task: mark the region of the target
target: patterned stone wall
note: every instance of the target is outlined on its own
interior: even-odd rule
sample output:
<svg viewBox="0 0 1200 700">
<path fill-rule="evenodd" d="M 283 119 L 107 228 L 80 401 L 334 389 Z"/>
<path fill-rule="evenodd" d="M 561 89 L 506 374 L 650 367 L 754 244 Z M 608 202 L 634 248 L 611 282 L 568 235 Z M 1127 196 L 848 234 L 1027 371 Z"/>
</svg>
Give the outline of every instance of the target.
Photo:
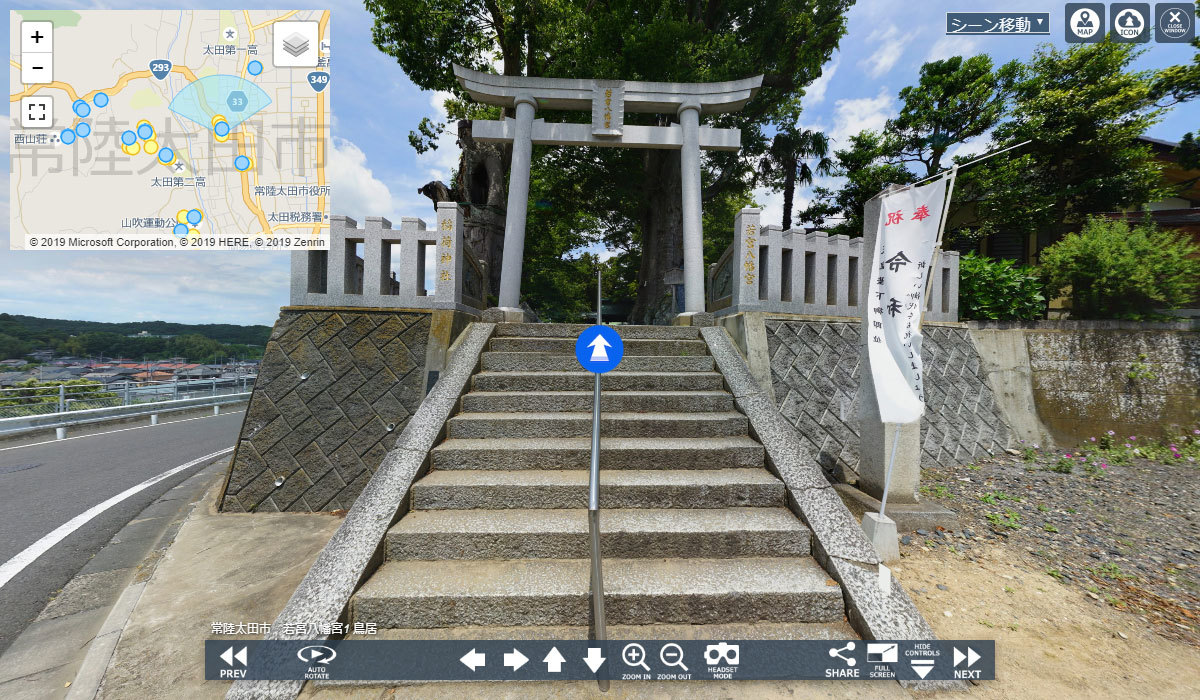
<svg viewBox="0 0 1200 700">
<path fill-rule="evenodd" d="M 775 400 L 783 416 L 796 426 L 802 438 L 824 468 L 839 478 L 852 478 L 859 462 L 857 400 L 859 376 L 860 322 L 767 320 L 765 324 Z M 965 328 L 925 325 L 922 350 L 925 366 L 927 408 L 922 423 L 922 464 L 927 466 L 961 464 L 1005 450 L 1011 439 L 982 371 L 979 357 Z"/>
<path fill-rule="evenodd" d="M 1070 322 L 1059 322 L 1064 330 L 1024 330 L 1030 360 L 1034 396 L 1040 417 L 1061 445 L 1073 445 L 1112 428 L 1123 435 L 1177 435 L 1169 426 L 1192 427 L 1200 424 L 1200 332 L 1162 330 L 1080 329 L 1065 330 Z"/>
<path fill-rule="evenodd" d="M 248 408 L 229 474 L 221 510 L 232 512 L 311 511 L 349 509 L 424 397 L 424 367 L 432 313 L 387 311 L 308 311 L 284 309 L 274 327 Z"/>
</svg>

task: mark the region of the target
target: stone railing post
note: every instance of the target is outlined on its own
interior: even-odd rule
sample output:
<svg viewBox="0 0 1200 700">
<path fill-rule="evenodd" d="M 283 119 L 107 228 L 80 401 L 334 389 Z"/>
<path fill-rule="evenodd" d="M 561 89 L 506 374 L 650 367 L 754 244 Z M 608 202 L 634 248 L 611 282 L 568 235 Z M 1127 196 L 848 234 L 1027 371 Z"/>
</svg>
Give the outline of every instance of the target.
<svg viewBox="0 0 1200 700">
<path fill-rule="evenodd" d="M 434 308 L 455 308 L 462 298 L 463 278 L 463 267 L 465 263 L 465 256 L 463 236 L 463 211 L 455 202 L 439 202 L 437 206 L 437 237 L 435 259 L 435 289 Z"/>
<path fill-rule="evenodd" d="M 761 210 L 756 208 L 741 209 L 735 220 L 735 231 L 733 241 L 733 284 L 732 305 L 741 310 L 756 310 L 761 304 L 759 296 L 759 277 L 765 272 L 761 269 L 760 252 L 762 238 L 759 223 Z"/>
</svg>

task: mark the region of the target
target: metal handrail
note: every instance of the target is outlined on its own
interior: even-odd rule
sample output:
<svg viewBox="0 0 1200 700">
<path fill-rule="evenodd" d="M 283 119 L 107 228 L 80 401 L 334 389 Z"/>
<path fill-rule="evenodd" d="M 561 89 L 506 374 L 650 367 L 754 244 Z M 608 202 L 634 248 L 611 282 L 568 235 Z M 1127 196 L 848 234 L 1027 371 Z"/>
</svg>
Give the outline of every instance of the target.
<svg viewBox="0 0 1200 700">
<path fill-rule="evenodd" d="M 592 607 L 590 638 L 599 641 L 606 641 L 606 629 L 599 535 L 599 463 L 600 441 L 601 391 L 601 374 L 597 372 L 594 376 L 593 416 L 588 504 L 589 533 L 591 562 L 590 591 Z M 597 271 L 597 309 L 596 322 L 598 326 L 602 324 L 601 308 L 602 302 L 602 271 Z M 609 679 L 602 675 L 597 678 L 600 691 L 605 692 L 609 689 Z"/>
</svg>

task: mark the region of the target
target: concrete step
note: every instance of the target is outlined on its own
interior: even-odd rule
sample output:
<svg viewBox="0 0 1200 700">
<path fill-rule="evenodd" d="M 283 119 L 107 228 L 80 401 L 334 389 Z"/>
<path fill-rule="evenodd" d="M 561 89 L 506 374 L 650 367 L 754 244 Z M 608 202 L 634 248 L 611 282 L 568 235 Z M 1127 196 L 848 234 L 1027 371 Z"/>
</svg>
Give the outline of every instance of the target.
<svg viewBox="0 0 1200 700">
<path fill-rule="evenodd" d="M 432 628 L 471 625 L 587 625 L 589 604 L 589 559 L 527 559 L 513 560 L 386 561 L 351 600 L 351 622 L 373 622 L 382 628 Z M 607 559 L 603 571 L 607 621 L 613 624 L 772 622 L 826 622 L 842 620 L 845 611 L 841 587 L 810 557 L 783 558 L 647 559 Z"/>
<path fill-rule="evenodd" d="M 472 391 L 592 391 L 594 382 L 594 374 L 582 371 L 548 373 L 539 371 L 508 371 L 502 372 L 483 372 L 473 375 L 472 382 Z M 604 392 L 639 390 L 644 391 L 721 391 L 724 387 L 722 375 L 716 372 L 638 372 L 614 371 L 603 375 L 602 386 Z"/>
<path fill-rule="evenodd" d="M 675 509 L 608 509 L 600 514 L 601 552 L 604 557 L 634 558 L 701 557 L 775 557 L 802 556 L 810 553 L 811 533 L 786 507 L 767 508 Z M 393 560 L 568 559 L 589 557 L 588 513 L 586 509 L 511 509 L 410 511 L 386 535 L 386 557 Z"/>
<path fill-rule="evenodd" d="M 601 405 L 603 412 L 730 412 L 735 410 L 732 394 L 722 391 L 603 391 Z M 594 392 L 588 391 L 524 391 L 502 392 L 471 392 L 463 398 L 463 412 L 588 412 L 592 410 Z"/>
<path fill-rule="evenodd" d="M 601 470 L 700 470 L 738 468 L 763 468 L 765 461 L 764 448 L 760 443 L 746 436 L 716 438 L 629 438 L 601 437 Z M 431 450 L 432 465 L 435 470 L 561 470 L 587 469 L 590 463 L 590 437 L 551 439 L 521 438 L 467 439 L 448 439 Z"/>
<path fill-rule="evenodd" d="M 521 352 L 485 352 L 482 359 L 483 371 L 494 371 L 572 372 L 581 370 L 578 360 L 572 355 L 560 355 L 545 353 Z M 639 356 L 625 357 L 614 372 L 629 371 L 693 372 L 713 372 L 715 365 L 712 357 L 705 355 L 695 356 Z"/>
<path fill-rule="evenodd" d="M 600 474 L 600 507 L 605 508 L 721 508 L 741 506 L 764 507 L 785 505 L 785 490 L 782 482 L 763 468 L 750 469 L 680 470 L 602 470 Z M 413 508 L 417 510 L 531 508 L 586 508 L 589 476 L 586 469 L 570 470 L 435 470 L 412 485 Z"/>
<path fill-rule="evenodd" d="M 590 436 L 592 431 L 592 416 L 590 412 L 564 412 L 560 413 L 462 413 L 447 421 L 447 437 L 453 439 L 512 438 L 550 438 Z M 743 414 L 736 412 L 710 412 L 706 413 L 602 413 L 600 421 L 601 434 L 613 437 L 714 437 L 747 435 L 749 423 Z"/>
<path fill-rule="evenodd" d="M 623 339 L 625 357 L 653 355 L 670 356 L 699 356 L 708 354 L 706 343 L 702 340 Z M 499 352 L 539 352 L 575 356 L 576 338 L 536 338 L 494 337 L 490 342 L 488 350 Z"/>
<path fill-rule="evenodd" d="M 591 326 L 587 324 L 547 324 L 524 323 L 520 324 L 497 324 L 494 336 L 501 337 L 551 338 L 577 338 L 581 332 Z M 622 339 L 662 339 L 683 340 L 700 339 L 699 329 L 695 327 L 624 325 L 613 325 L 612 327 Z"/>
</svg>

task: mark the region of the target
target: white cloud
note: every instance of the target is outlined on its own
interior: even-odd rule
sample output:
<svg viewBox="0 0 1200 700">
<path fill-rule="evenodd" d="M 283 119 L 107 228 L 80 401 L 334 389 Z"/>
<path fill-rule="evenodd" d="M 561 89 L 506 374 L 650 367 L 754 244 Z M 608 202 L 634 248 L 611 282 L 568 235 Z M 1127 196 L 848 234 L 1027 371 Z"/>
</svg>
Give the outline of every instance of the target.
<svg viewBox="0 0 1200 700">
<path fill-rule="evenodd" d="M 871 78 L 878 78 L 889 72 L 897 62 L 902 54 L 906 45 L 913 39 L 913 34 L 901 34 L 895 25 L 890 25 L 883 29 L 876 29 L 867 37 L 865 45 L 875 47 L 874 53 L 860 61 L 858 65 L 865 67 Z"/>
<path fill-rule="evenodd" d="M 967 57 L 975 54 L 978 41 L 975 37 L 959 36 L 944 36 L 934 43 L 926 57 L 926 62 L 943 60 L 955 56 L 962 56 Z"/>
<path fill-rule="evenodd" d="M 840 57 L 835 59 L 823 69 L 822 75 L 811 83 L 805 90 L 805 95 L 803 99 L 803 104 L 807 107 L 819 104 L 824 100 L 827 89 L 840 63 Z"/>
<path fill-rule="evenodd" d="M 437 148 L 418 155 L 416 160 L 425 170 L 429 180 L 440 180 L 449 185 L 452 173 L 458 167 L 460 152 L 457 143 L 457 124 L 450 123 L 437 140 Z M 443 103 L 452 94 L 448 92 L 435 91 L 430 94 L 430 101 L 433 111 L 431 117 L 444 123 L 448 117 Z"/>
<path fill-rule="evenodd" d="M 982 155 L 988 151 L 991 141 L 991 132 L 989 131 L 965 143 L 959 145 L 947 153 L 946 157 L 943 160 L 943 165 L 951 165 L 953 157 L 969 157 Z"/>
<path fill-rule="evenodd" d="M 331 184 L 333 193 L 331 200 L 333 213 L 348 216 L 361 222 L 368 216 L 383 216 L 393 220 L 397 220 L 393 197 L 387 186 L 376 178 L 366 161 L 366 156 L 360 148 L 351 141 L 334 137 L 326 168 L 327 179 Z"/>
<path fill-rule="evenodd" d="M 834 148 L 845 148 L 849 146 L 849 137 L 865 129 L 880 130 L 893 113 L 893 99 L 885 85 L 881 87 L 876 97 L 837 100 L 835 104 L 834 113 L 834 128 L 829 132 Z"/>
</svg>

